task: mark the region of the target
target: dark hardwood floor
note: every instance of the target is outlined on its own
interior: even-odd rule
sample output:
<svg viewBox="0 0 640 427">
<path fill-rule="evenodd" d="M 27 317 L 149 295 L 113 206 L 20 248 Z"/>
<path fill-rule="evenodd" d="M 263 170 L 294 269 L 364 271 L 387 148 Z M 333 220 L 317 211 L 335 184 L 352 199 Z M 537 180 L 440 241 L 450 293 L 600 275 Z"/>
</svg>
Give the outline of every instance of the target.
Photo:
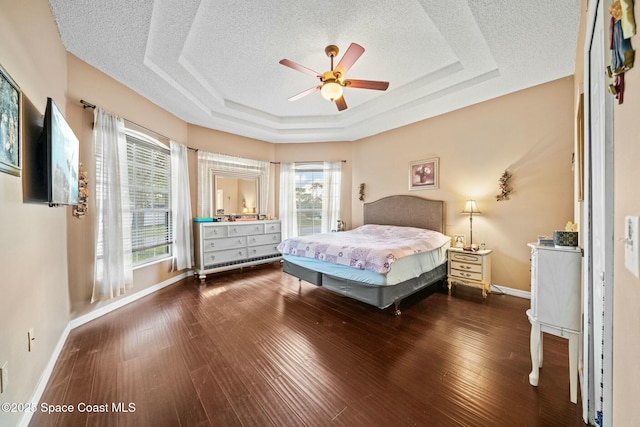
<svg viewBox="0 0 640 427">
<path fill-rule="evenodd" d="M 34 414 L 30 426 L 390 426 L 582 426 L 580 406 L 569 402 L 568 341 L 548 335 L 544 336 L 544 363 L 538 388 L 530 386 L 529 325 L 525 312 L 530 301 L 494 293 L 483 302 L 480 291 L 459 286 L 452 297 L 445 290 L 422 292 L 403 301 L 401 317 L 393 317 L 392 309 L 380 310 L 303 282 L 282 273 L 278 263 L 210 276 L 203 288 L 191 277 L 71 331 L 41 400 L 50 405 L 73 405 L 73 413 Z M 91 409 L 104 412 L 79 412 L 84 404 L 97 405 Z"/>
</svg>

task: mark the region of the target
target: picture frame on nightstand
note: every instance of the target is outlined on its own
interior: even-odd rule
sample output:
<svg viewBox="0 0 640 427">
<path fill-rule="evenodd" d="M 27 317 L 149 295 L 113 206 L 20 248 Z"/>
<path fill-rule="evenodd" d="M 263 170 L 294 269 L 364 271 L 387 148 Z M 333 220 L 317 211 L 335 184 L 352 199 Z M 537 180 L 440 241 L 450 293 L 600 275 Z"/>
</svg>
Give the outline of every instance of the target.
<svg viewBox="0 0 640 427">
<path fill-rule="evenodd" d="M 465 239 L 465 235 L 461 234 L 454 234 L 453 237 L 453 247 L 458 248 L 464 248 L 464 247 L 466 243 Z"/>
</svg>

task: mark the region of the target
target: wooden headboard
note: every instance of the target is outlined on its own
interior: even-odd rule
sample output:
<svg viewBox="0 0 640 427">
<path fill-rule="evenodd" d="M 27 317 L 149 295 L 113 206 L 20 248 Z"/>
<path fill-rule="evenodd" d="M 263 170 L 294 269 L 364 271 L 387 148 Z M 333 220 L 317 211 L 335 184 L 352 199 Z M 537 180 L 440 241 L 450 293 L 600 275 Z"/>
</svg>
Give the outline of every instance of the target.
<svg viewBox="0 0 640 427">
<path fill-rule="evenodd" d="M 394 225 L 429 229 L 445 233 L 444 201 L 430 200 L 414 196 L 404 195 L 395 195 L 386 197 L 373 202 L 364 204 L 364 224 Z"/>
</svg>

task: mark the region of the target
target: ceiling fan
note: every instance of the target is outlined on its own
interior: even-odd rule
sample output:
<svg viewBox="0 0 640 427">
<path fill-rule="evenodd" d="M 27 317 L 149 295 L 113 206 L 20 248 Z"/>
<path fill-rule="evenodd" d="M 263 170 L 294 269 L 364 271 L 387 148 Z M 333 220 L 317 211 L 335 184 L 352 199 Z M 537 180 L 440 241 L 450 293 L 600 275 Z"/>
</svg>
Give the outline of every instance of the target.
<svg viewBox="0 0 640 427">
<path fill-rule="evenodd" d="M 355 43 L 352 43 L 334 69 L 334 60 L 340 49 L 334 45 L 330 45 L 325 48 L 325 54 L 331 58 L 331 68 L 329 72 L 319 73 L 287 59 L 282 59 L 279 63 L 293 69 L 313 76 L 319 79 L 322 84 L 306 90 L 289 98 L 289 101 L 295 101 L 301 98 L 319 90 L 324 98 L 330 101 L 335 102 L 339 111 L 347 109 L 347 105 L 343 95 L 343 88 L 348 87 L 364 89 L 380 90 L 383 91 L 388 88 L 390 82 L 366 80 L 345 79 L 345 76 L 348 71 L 365 51 L 363 47 Z"/>
</svg>

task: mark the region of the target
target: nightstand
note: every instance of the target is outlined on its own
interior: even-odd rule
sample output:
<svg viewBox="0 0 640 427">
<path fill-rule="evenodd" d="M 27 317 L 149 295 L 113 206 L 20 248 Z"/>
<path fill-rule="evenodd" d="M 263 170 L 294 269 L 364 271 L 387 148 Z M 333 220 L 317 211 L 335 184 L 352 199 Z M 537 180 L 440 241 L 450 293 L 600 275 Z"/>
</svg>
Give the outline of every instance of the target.
<svg viewBox="0 0 640 427">
<path fill-rule="evenodd" d="M 479 250 L 475 252 L 467 251 L 460 248 L 448 248 L 448 287 L 450 291 L 453 285 L 460 284 L 475 287 L 482 289 L 482 295 L 484 299 L 490 291 L 491 281 L 491 256 L 492 250 Z"/>
</svg>

